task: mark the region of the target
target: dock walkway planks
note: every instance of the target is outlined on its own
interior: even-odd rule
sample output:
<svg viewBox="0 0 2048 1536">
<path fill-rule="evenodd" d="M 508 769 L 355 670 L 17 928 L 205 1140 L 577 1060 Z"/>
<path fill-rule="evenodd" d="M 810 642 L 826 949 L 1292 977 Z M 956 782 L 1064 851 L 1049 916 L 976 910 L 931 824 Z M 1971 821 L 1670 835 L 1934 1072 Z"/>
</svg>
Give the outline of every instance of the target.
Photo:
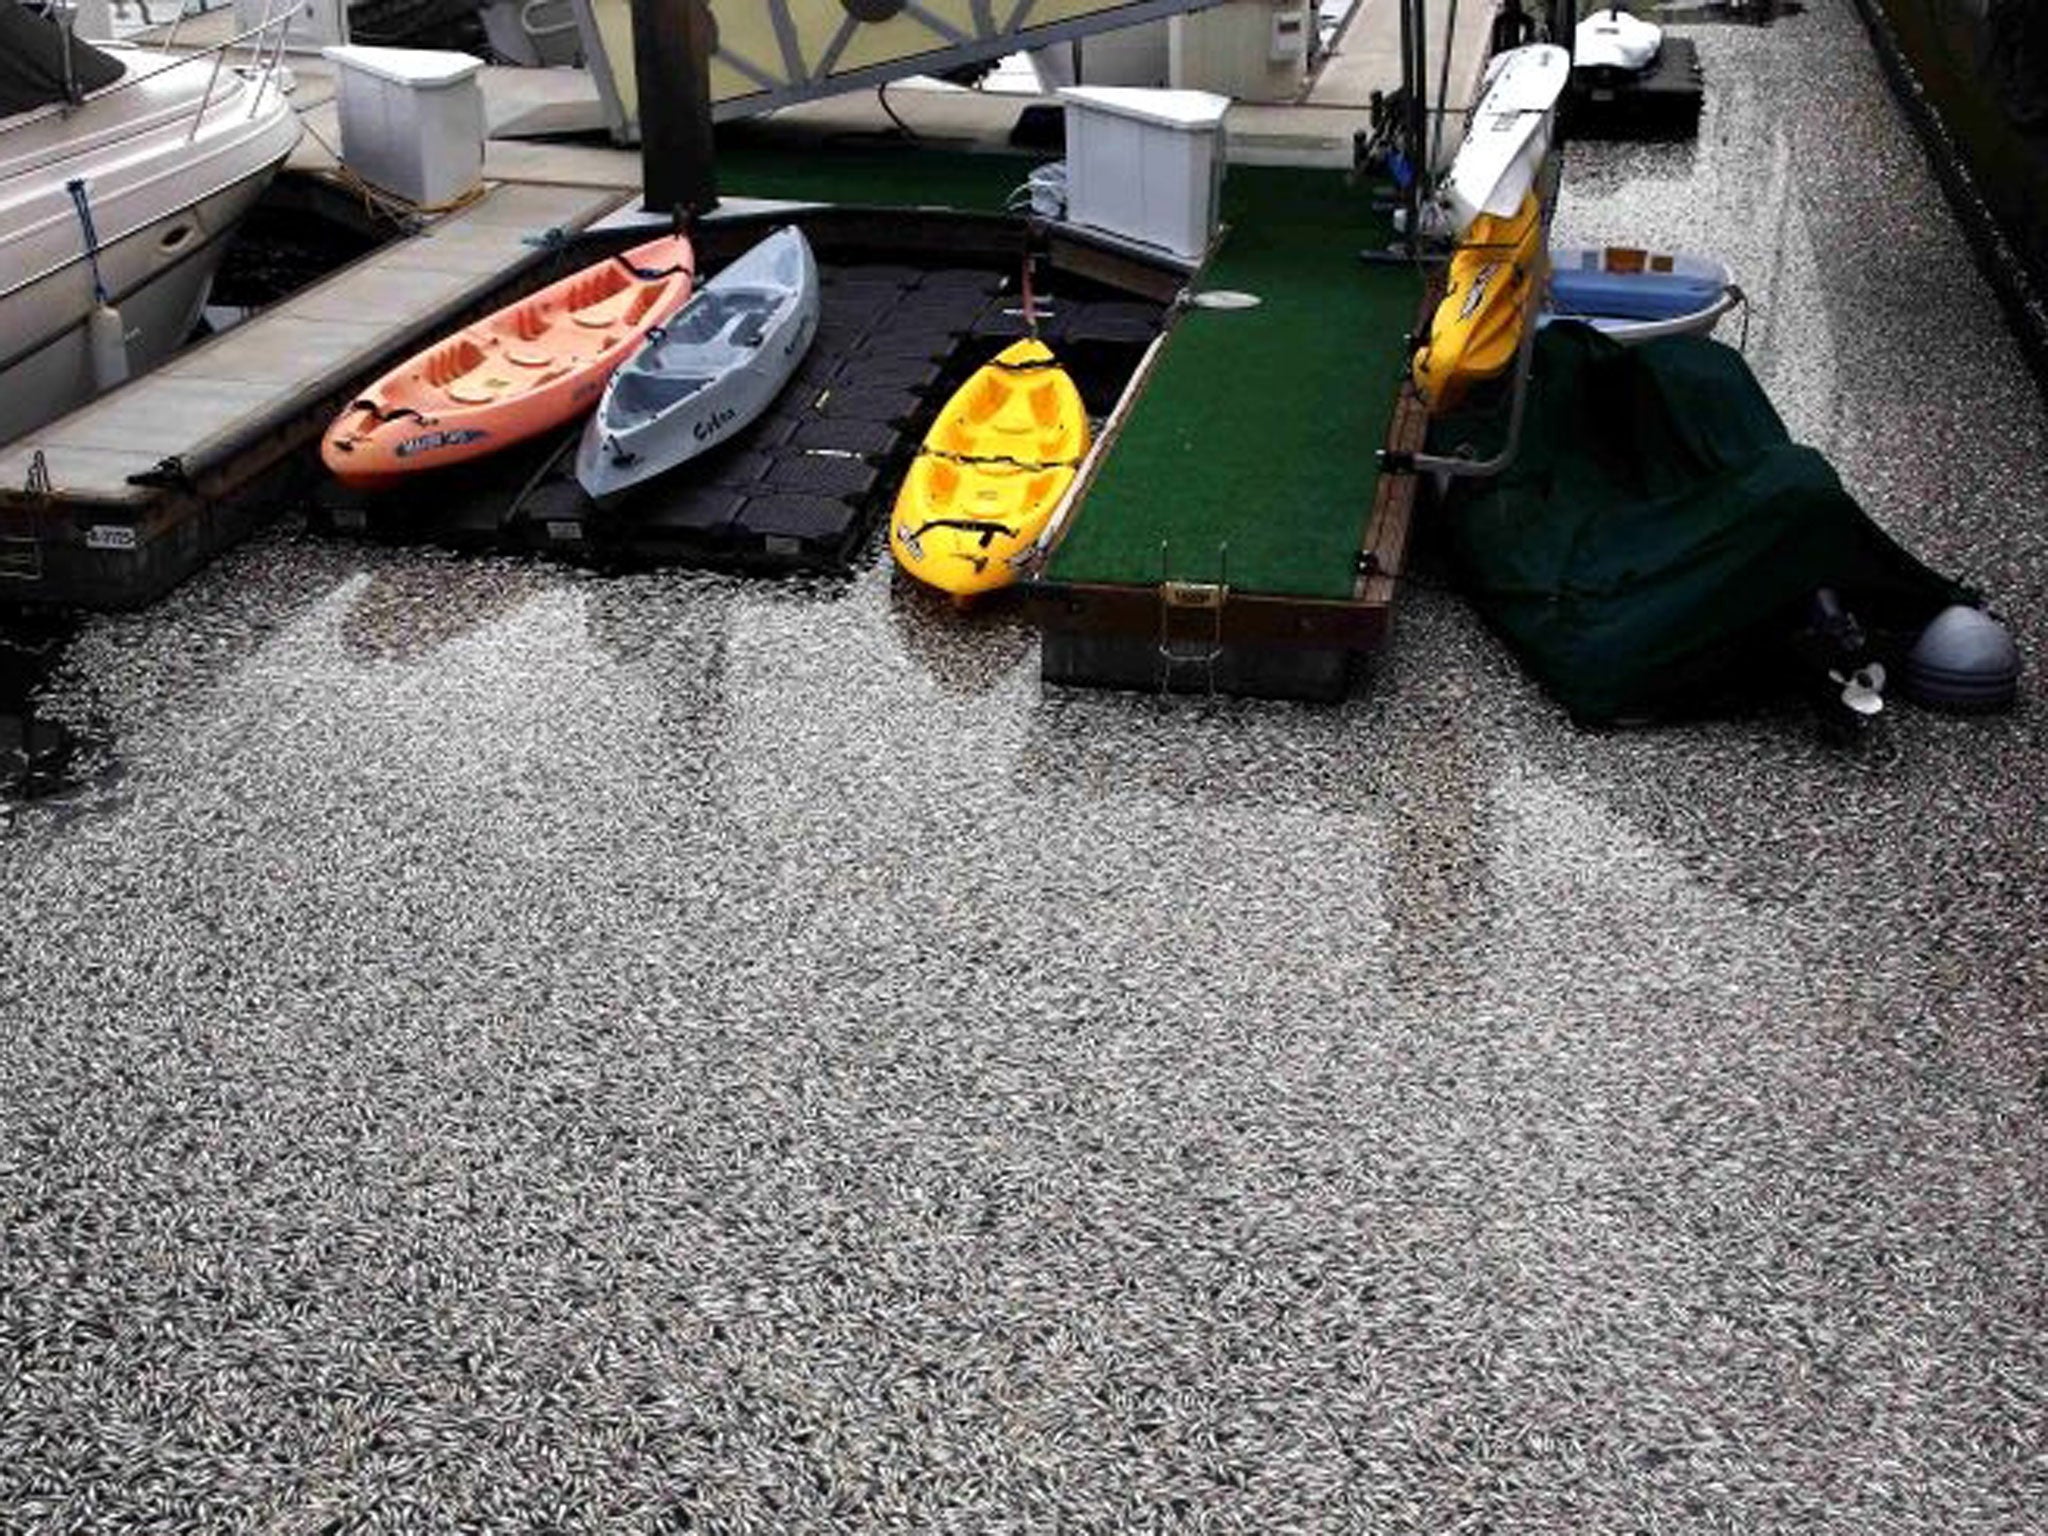
<svg viewBox="0 0 2048 1536">
<path fill-rule="evenodd" d="M 617 189 L 500 183 L 473 205 L 393 244 L 0 451 L 0 499 L 26 486 L 34 456 L 40 451 L 56 496 L 112 508 L 141 506 L 158 493 L 129 479 L 154 470 L 167 456 L 196 457 L 237 442 L 256 423 L 290 414 L 378 365 L 420 324 L 493 287 L 535 255 L 530 241 L 550 230 L 578 230 L 617 206 L 627 195 Z"/>
</svg>

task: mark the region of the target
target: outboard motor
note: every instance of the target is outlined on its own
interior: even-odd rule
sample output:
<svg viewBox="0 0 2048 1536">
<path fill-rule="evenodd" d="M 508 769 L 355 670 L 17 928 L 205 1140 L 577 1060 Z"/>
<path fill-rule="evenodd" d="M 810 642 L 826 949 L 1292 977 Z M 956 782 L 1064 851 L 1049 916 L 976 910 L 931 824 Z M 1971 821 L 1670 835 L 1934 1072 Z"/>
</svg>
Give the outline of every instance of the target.
<svg viewBox="0 0 2048 1536">
<path fill-rule="evenodd" d="M 1870 655 L 1868 636 L 1854 614 L 1846 609 L 1834 589 L 1823 587 L 1814 592 L 1805 626 L 1794 635 L 1793 648 L 1802 681 L 1815 706 L 1823 739 L 1845 746 L 1859 740 L 1882 712 L 1887 669 Z"/>
</svg>

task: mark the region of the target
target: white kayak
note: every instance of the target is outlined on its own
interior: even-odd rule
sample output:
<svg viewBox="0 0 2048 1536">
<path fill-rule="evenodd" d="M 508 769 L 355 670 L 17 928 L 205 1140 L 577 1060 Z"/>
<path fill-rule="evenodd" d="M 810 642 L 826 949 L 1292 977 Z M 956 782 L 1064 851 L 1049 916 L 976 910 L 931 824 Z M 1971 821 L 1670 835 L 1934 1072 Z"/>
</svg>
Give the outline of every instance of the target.
<svg viewBox="0 0 2048 1536">
<path fill-rule="evenodd" d="M 1680 253 L 1664 253 L 1623 246 L 1575 247 L 1557 246 L 1550 251 L 1549 294 L 1538 318 L 1539 326 L 1562 318 L 1582 321 L 1629 345 L 1668 335 L 1709 335 L 1721 318 L 1744 299 L 1727 265 L 1712 257 Z"/>
<path fill-rule="evenodd" d="M 1566 49 L 1550 44 L 1531 44 L 1502 52 L 1488 66 L 1485 87 L 1439 193 L 1451 213 L 1453 235 L 1462 236 L 1478 216 L 1512 217 L 1522 205 L 1549 150 L 1555 109 L 1569 80 L 1572 59 Z"/>
<path fill-rule="evenodd" d="M 602 503 L 659 474 L 675 469 L 741 432 L 772 405 L 806 355 L 817 333 L 821 299 L 816 260 L 801 230 L 785 226 L 705 282 L 667 325 L 651 331 L 645 344 L 612 375 L 579 445 L 575 473 L 585 492 Z"/>
</svg>

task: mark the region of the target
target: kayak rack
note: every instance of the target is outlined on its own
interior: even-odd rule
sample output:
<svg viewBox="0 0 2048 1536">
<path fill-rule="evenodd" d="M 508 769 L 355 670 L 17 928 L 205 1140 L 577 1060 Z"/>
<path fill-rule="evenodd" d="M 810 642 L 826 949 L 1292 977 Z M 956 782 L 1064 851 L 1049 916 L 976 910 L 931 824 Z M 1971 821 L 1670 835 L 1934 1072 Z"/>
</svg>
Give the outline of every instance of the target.
<svg viewBox="0 0 2048 1536">
<path fill-rule="evenodd" d="M 1443 454 L 1382 448 L 1376 457 L 1383 473 L 1403 475 L 1430 474 L 1440 483 L 1459 478 L 1490 478 L 1508 470 L 1519 454 L 1539 316 L 1547 283 L 1547 269 L 1550 235 L 1561 179 L 1561 154 L 1555 151 L 1547 157 L 1536 179 L 1541 221 L 1540 262 L 1542 280 L 1528 284 L 1522 323 L 1509 390 L 1509 425 L 1503 446 L 1494 456 L 1480 461 L 1465 453 Z"/>
</svg>

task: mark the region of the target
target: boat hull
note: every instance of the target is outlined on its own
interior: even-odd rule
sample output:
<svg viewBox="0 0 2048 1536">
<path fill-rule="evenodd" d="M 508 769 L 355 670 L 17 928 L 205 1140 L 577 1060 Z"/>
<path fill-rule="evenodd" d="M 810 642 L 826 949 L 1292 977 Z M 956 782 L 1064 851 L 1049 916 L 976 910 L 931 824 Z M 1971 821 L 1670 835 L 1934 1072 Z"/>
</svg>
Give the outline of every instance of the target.
<svg viewBox="0 0 2048 1536">
<path fill-rule="evenodd" d="M 1548 297 L 1538 324 L 1571 319 L 1588 325 L 1629 346 L 1668 335 L 1710 335 L 1721 317 L 1741 303 L 1744 295 L 1724 263 L 1704 256 L 1650 252 L 1635 247 L 1562 247 L 1552 250 Z"/>
<path fill-rule="evenodd" d="M 16 439 L 85 402 L 107 384 L 94 369 L 87 325 L 98 304 L 82 223 L 67 184 L 82 181 L 98 239 L 101 280 L 121 320 L 127 375 L 144 372 L 178 349 L 192 328 L 228 239 L 298 141 L 299 120 L 268 77 L 224 68 L 215 79 L 210 59 L 169 65 L 160 54 L 108 47 L 128 73 L 72 110 L 45 108 L 0 122 L 0 441 Z"/>
<path fill-rule="evenodd" d="M 944 407 L 907 474 L 890 521 L 890 548 L 899 565 L 914 578 L 958 598 L 970 597 L 1011 585 L 1034 556 L 1036 541 L 1070 493 L 1090 442 L 1090 426 L 1077 388 L 1044 345 L 1031 338 L 1012 345 L 973 375 Z"/>
<path fill-rule="evenodd" d="M 194 329 L 234 228 L 271 180 L 268 172 L 223 190 L 194 207 L 178 209 L 100 252 L 110 300 L 120 314 L 128 376 L 145 373 L 178 351 Z M 82 258 L 0 298 L 0 337 L 10 349 L 0 360 L 0 442 L 11 441 L 32 432 L 94 398 L 104 388 L 95 368 L 88 326 L 95 304 L 90 270 Z"/>
<path fill-rule="evenodd" d="M 423 472 L 471 462 L 567 425 L 597 404 L 607 381 L 649 333 L 681 308 L 693 288 L 693 255 L 686 236 L 674 235 L 648 242 L 571 274 L 415 354 L 379 379 L 337 416 L 322 441 L 322 459 L 336 479 L 359 490 L 391 490 Z"/>
<path fill-rule="evenodd" d="M 1479 216 L 1450 261 L 1445 294 L 1434 313 L 1427 341 L 1412 360 L 1411 375 L 1418 393 L 1432 414 L 1456 408 L 1473 385 L 1502 374 L 1513 360 L 1533 308 L 1532 298 L 1543 276 L 1543 223 L 1538 197 L 1530 191 L 1513 219 Z"/>
<path fill-rule="evenodd" d="M 603 505 L 649 480 L 678 469 L 741 434 L 772 406 L 808 353 L 817 335 L 821 302 L 819 276 L 813 252 L 801 232 L 792 227 L 777 232 L 699 289 L 668 326 L 658 329 L 611 378 L 578 446 L 577 478 L 587 494 Z"/>
</svg>

